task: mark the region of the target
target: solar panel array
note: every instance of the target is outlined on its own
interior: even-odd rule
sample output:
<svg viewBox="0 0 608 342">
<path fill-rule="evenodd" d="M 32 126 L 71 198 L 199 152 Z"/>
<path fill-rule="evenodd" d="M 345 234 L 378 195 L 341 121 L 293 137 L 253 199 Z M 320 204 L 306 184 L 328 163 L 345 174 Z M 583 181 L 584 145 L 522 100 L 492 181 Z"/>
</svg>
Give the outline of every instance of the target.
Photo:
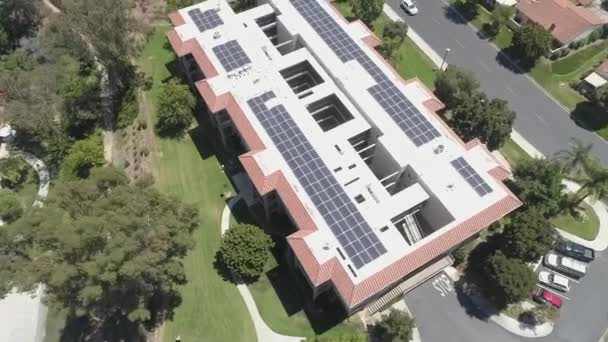
<svg viewBox="0 0 608 342">
<path fill-rule="evenodd" d="M 251 61 L 242 48 L 239 43 L 235 40 L 231 40 L 226 43 L 213 47 L 213 51 L 226 71 L 229 72 L 233 70 L 244 66 L 252 62 Z"/>
<path fill-rule="evenodd" d="M 317 0 L 292 0 L 292 4 L 300 14 L 320 36 L 325 43 L 330 47 L 342 62 L 357 60 L 376 82 L 377 84 L 368 89 L 373 98 L 378 102 L 416 146 L 420 146 L 431 141 L 441 135 L 426 118 L 405 96 L 380 68 L 373 62 L 340 26 L 322 7 Z"/>
<path fill-rule="evenodd" d="M 470 185 L 479 195 L 483 197 L 485 195 L 492 192 L 492 188 L 486 183 L 464 158 L 460 157 L 450 162 L 456 170 Z"/>
<path fill-rule="evenodd" d="M 203 12 L 197 8 L 189 11 L 188 10 L 188 14 L 191 18 L 201 33 L 202 32 L 214 28 L 223 24 L 224 23 L 218 14 L 216 10 L 207 10 Z"/>
<path fill-rule="evenodd" d="M 386 249 L 364 218 L 300 129 L 283 105 L 279 105 L 269 108 L 265 105 L 267 101 L 277 96 L 272 92 L 267 92 L 259 96 L 248 100 L 248 104 L 308 195 L 354 265 L 358 269 L 385 253 Z"/>
</svg>

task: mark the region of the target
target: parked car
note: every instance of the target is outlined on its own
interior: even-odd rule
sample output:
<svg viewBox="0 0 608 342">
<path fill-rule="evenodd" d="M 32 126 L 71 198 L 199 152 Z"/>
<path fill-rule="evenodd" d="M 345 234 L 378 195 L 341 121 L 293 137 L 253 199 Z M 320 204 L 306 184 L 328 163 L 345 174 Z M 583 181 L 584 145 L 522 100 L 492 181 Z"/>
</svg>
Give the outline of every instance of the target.
<svg viewBox="0 0 608 342">
<path fill-rule="evenodd" d="M 556 249 L 558 252 L 566 256 L 586 262 L 590 262 L 594 260 L 595 255 L 594 250 L 579 244 L 573 242 L 568 240 L 560 240 L 557 244 Z"/>
<path fill-rule="evenodd" d="M 563 292 L 568 292 L 570 288 L 570 284 L 569 279 L 565 277 L 551 272 L 545 271 L 541 271 L 538 276 L 539 282 L 540 282 L 548 286 Z"/>
<path fill-rule="evenodd" d="M 552 305 L 557 308 L 560 308 L 562 304 L 562 299 L 552 292 L 548 290 L 538 287 L 533 291 L 532 295 L 532 299 L 539 303 L 544 304 L 548 304 Z"/>
<path fill-rule="evenodd" d="M 587 265 L 582 262 L 568 257 L 564 257 L 553 253 L 548 253 L 544 258 L 544 262 L 546 266 L 552 269 L 564 274 L 575 278 L 579 278 L 585 275 L 587 271 Z"/>
<path fill-rule="evenodd" d="M 402 0 L 400 5 L 407 13 L 411 15 L 415 15 L 419 12 L 413 0 Z"/>
</svg>

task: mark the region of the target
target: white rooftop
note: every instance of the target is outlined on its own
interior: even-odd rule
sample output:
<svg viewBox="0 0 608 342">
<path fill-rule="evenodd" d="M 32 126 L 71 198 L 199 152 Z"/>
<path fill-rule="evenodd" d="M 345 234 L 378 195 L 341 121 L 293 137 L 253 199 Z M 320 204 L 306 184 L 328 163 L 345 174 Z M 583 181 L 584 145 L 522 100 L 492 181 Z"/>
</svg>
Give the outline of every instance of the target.
<svg viewBox="0 0 608 342">
<path fill-rule="evenodd" d="M 434 97 L 418 82 L 405 83 L 393 74 L 381 58 L 371 51 L 360 39 L 365 34 L 357 24 L 350 26 L 332 10 L 331 5 L 320 0 L 321 6 L 344 28 L 376 66 L 380 68 L 409 100 L 440 133 L 439 137 L 418 147 L 412 142 L 367 90 L 377 83 L 357 61 L 342 62 L 335 53 L 287 0 L 271 0 L 266 4 L 236 15 L 224 1 L 208 1 L 180 10 L 186 24 L 175 28 L 182 41 L 196 38 L 220 75 L 208 80 L 216 95 L 231 92 L 267 148 L 254 156 L 267 176 L 281 169 L 316 223 L 318 231 L 307 236 L 306 241 L 320 263 L 338 255 L 336 249 L 340 244 L 259 121 L 251 110 L 247 101 L 269 91 L 275 92 L 276 97 L 265 104 L 269 107 L 280 104 L 284 106 L 327 166 L 334 176 L 388 251 L 355 271 L 357 276 L 349 273 L 355 283 L 359 282 L 415 249 L 423 242 L 462 222 L 507 196 L 504 187 L 486 172 L 497 166 L 496 161 L 480 146 L 467 150 L 422 103 Z M 372 139 L 376 139 L 376 156 L 371 166 L 379 173 L 397 170 L 414 182 L 392 196 L 351 144 L 349 138 L 370 130 Z M 334 93 L 352 116 L 351 120 L 324 132 L 307 109 L 307 105 Z M 422 212 L 434 232 L 417 243 L 410 245 L 390 220 L 407 212 L 426 202 Z M 321 77 L 324 82 L 312 88 L 309 96 L 298 98 L 279 71 L 302 61 L 307 61 Z M 279 40 L 294 37 L 304 47 L 282 55 L 260 28 L 254 19 L 276 12 Z M 243 67 L 226 73 L 217 56 L 213 52 L 213 48 L 235 39 L 252 62 Z M 481 197 L 450 163 L 462 156 L 491 188 L 491 192 Z M 203 11 L 219 9 L 218 13 L 223 22 L 220 26 L 201 32 L 187 13 L 196 7 Z M 345 269 L 351 262 L 338 256 Z M 365 201 L 358 203 L 354 198 L 362 195 Z"/>
<path fill-rule="evenodd" d="M 608 81 L 601 76 L 595 72 L 593 72 L 583 80 L 585 80 L 585 81 L 595 88 L 598 88 L 608 83 Z"/>
</svg>

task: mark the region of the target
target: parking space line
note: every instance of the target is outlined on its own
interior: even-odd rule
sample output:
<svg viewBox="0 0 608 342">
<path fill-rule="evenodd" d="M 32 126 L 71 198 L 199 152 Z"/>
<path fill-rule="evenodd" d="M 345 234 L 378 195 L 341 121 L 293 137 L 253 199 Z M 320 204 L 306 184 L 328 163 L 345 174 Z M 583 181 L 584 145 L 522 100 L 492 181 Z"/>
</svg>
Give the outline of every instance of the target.
<svg viewBox="0 0 608 342">
<path fill-rule="evenodd" d="M 539 283 L 538 282 L 537 286 L 543 288 L 543 289 L 551 291 L 551 293 L 552 293 L 567 300 L 571 300 L 570 298 L 561 293 L 561 292 L 543 285 Z"/>
</svg>

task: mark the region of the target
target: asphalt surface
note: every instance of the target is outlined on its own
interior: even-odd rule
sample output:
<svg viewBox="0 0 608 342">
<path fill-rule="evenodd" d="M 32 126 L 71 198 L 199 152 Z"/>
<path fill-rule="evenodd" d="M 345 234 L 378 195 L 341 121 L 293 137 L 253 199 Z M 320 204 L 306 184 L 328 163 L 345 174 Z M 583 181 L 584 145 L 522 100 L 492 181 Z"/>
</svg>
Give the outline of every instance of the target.
<svg viewBox="0 0 608 342">
<path fill-rule="evenodd" d="M 416 320 L 423 342 L 443 342 L 448 341 L 461 342 L 509 342 L 530 340 L 511 333 L 489 320 L 445 274 L 441 273 L 405 295 L 405 299 Z M 605 293 L 608 288 L 608 253 L 596 253 L 596 260 L 589 264 L 588 274 L 571 285 L 571 289 L 568 293 L 561 295 L 563 302 L 558 322 L 552 333 L 546 337 L 533 339 L 540 342 L 597 342 L 608 327 L 608 297 Z"/>
<path fill-rule="evenodd" d="M 387 0 L 386 3 L 393 7 L 396 12 L 401 14 L 407 24 L 415 30 L 440 56 L 444 56 L 446 48 L 451 48 L 447 58 L 448 63 L 465 67 L 474 71 L 481 84 L 482 90 L 490 96 L 505 99 L 517 114 L 514 128 L 542 153 L 548 155 L 569 148 L 573 138 L 593 144 L 595 153 L 604 163 L 608 165 L 608 144 L 594 133 L 578 126 L 570 117 L 570 113 L 548 96 L 525 75 L 514 70 L 508 60 L 485 40 L 478 37 L 477 33 L 461 19 L 453 9 L 449 9 L 442 0 L 417 0 L 417 5 L 420 11 L 416 16 L 409 16 L 398 6 L 399 0 Z"/>
</svg>

